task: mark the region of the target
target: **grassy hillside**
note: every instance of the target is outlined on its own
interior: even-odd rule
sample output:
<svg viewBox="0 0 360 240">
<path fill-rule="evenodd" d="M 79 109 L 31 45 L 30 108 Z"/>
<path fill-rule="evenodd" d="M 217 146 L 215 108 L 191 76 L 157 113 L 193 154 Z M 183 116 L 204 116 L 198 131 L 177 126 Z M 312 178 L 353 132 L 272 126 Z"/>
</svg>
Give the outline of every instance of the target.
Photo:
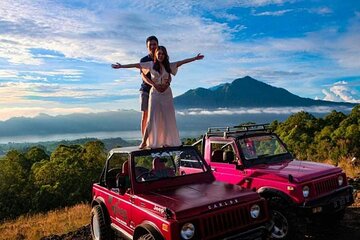
<svg viewBox="0 0 360 240">
<path fill-rule="evenodd" d="M 0 240 L 4 239 L 18 239 L 37 240 L 45 236 L 48 236 L 53 234 L 60 235 L 72 231 L 76 230 L 81 227 L 85 225 L 89 224 L 90 218 L 90 213 L 91 207 L 87 204 L 79 204 L 72 207 L 68 207 L 43 214 L 30 215 L 26 216 L 22 216 L 15 220 L 5 222 L 0 224 Z"/>
</svg>

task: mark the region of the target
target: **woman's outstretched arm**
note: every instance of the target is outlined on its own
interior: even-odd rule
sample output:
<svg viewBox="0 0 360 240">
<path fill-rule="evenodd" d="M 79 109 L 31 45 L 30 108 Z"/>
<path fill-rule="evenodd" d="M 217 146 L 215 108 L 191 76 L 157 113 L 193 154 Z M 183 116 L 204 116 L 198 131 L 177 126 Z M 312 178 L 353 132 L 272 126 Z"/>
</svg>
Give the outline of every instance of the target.
<svg viewBox="0 0 360 240">
<path fill-rule="evenodd" d="M 124 68 L 139 68 L 139 69 L 141 68 L 140 63 L 130 64 L 121 64 L 117 62 L 117 63 L 111 65 L 111 67 L 115 69 Z"/>
<path fill-rule="evenodd" d="M 176 66 L 179 67 L 184 64 L 192 62 L 196 60 L 200 60 L 204 58 L 204 55 L 202 55 L 199 53 L 198 55 L 192 58 L 190 58 L 179 61 L 176 62 Z"/>
</svg>

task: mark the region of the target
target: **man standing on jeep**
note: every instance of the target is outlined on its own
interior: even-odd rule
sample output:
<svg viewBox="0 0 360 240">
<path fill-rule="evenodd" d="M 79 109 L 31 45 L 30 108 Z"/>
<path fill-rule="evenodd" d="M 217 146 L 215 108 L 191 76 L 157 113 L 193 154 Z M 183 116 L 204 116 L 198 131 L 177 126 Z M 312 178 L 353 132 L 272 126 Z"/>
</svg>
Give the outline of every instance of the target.
<svg viewBox="0 0 360 240">
<path fill-rule="evenodd" d="M 149 92 L 152 86 L 152 83 L 147 80 L 151 80 L 151 76 L 150 72 L 146 75 L 144 75 L 140 70 L 142 78 L 143 81 L 141 85 L 140 92 L 140 104 L 142 113 L 141 126 L 141 132 L 143 137 L 146 126 L 148 115 Z M 158 45 L 158 39 L 154 36 L 149 36 L 146 40 L 146 44 L 148 51 L 148 55 L 144 57 L 140 60 L 140 62 L 144 62 L 153 61 L 154 59 L 155 50 L 157 49 Z"/>
</svg>

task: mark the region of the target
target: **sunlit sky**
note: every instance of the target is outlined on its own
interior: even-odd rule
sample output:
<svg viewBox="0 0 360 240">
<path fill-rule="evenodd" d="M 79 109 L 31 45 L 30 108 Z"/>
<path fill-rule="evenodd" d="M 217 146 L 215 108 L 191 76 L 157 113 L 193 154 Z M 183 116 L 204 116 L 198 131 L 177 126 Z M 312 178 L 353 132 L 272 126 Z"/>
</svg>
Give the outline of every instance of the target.
<svg viewBox="0 0 360 240">
<path fill-rule="evenodd" d="M 182 66 L 172 83 L 174 97 L 191 89 L 202 87 L 207 88 L 248 75 L 271 85 L 284 88 L 302 97 L 335 101 L 360 102 L 360 0 L 315 0 L 311 1 L 291 0 L 222 0 L 216 1 L 120 0 L 0 0 L 0 121 L 17 116 L 35 116 L 40 113 L 54 115 L 84 112 L 98 112 L 122 109 L 139 109 L 139 96 L 140 78 L 138 70 L 115 70 L 110 68 L 111 62 L 134 63 L 147 54 L 145 39 L 151 35 L 157 35 L 161 45 L 167 46 L 171 62 L 194 56 L 198 53 L 204 54 L 206 59 Z"/>
</svg>

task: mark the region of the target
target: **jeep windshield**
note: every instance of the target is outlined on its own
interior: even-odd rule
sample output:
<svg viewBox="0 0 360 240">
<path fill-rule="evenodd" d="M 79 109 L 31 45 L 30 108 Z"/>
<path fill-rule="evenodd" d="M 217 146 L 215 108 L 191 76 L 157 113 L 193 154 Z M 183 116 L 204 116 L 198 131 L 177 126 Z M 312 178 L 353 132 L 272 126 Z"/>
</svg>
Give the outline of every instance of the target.
<svg viewBox="0 0 360 240">
<path fill-rule="evenodd" d="M 264 164 L 278 162 L 288 159 L 292 158 L 292 156 L 287 150 L 283 143 L 280 141 L 276 135 L 263 135 L 259 136 L 249 136 L 244 138 L 238 139 L 238 143 L 240 147 L 242 155 L 244 159 L 244 165 L 250 166 L 258 164 Z"/>
<path fill-rule="evenodd" d="M 181 177 L 186 174 L 187 175 L 202 173 L 207 171 L 202 159 L 196 151 L 196 150 L 188 148 L 180 150 L 177 149 L 173 150 L 163 149 L 165 150 L 149 151 L 145 151 L 141 152 L 134 156 L 135 172 L 135 177 L 137 182 L 146 182 L 153 181 L 166 178 L 174 178 Z"/>
</svg>

